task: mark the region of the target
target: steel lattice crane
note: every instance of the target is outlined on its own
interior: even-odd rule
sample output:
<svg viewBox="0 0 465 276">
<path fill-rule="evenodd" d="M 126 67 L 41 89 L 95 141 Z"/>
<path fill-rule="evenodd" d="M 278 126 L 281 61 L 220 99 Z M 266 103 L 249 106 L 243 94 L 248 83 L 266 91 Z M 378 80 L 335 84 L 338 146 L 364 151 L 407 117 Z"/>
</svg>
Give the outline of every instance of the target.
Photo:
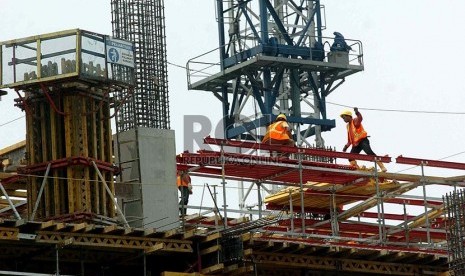
<svg viewBox="0 0 465 276">
<path fill-rule="evenodd" d="M 332 91 L 344 82 L 346 77 L 364 70 L 362 47 L 361 41 L 345 39 L 339 32 L 334 32 L 328 37 L 323 37 L 324 23 L 324 9 L 319 0 L 291 1 L 283 0 L 233 1 L 216 0 L 219 37 L 219 48 L 188 61 L 189 89 L 211 91 L 220 99 L 223 107 L 225 138 L 237 138 L 253 140 L 260 140 L 260 133 L 258 129 L 269 124 L 280 113 L 287 114 L 289 122 L 293 124 L 295 139 L 301 146 L 308 137 L 314 136 L 316 147 L 325 147 L 321 133 L 335 128 L 335 120 L 327 117 L 326 110 L 326 99 Z"/>
</svg>

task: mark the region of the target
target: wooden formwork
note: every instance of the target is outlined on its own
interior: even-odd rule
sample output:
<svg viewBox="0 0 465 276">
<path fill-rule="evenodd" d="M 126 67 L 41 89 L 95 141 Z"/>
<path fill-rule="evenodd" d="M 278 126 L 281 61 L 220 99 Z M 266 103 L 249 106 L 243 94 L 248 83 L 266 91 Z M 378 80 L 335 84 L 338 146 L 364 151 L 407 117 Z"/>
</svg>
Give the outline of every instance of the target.
<svg viewBox="0 0 465 276">
<path fill-rule="evenodd" d="M 45 87 L 33 92 L 27 92 L 22 105 L 26 113 L 26 128 L 27 132 L 26 147 L 28 166 L 22 171 L 28 175 L 28 217 L 33 220 L 78 212 L 89 212 L 109 217 L 114 217 L 115 213 L 112 199 L 106 190 L 105 185 L 114 193 L 113 169 L 99 170 L 106 182 L 101 181 L 92 161 L 108 163 L 111 167 L 112 157 L 110 114 L 109 100 L 104 90 L 92 89 L 87 90 L 86 86 L 75 84 L 65 86 Z M 35 217 L 31 217 L 37 201 L 40 201 Z M 47 174 L 47 168 L 50 164 L 50 169 Z M 43 184 L 43 195 L 40 191 Z"/>
</svg>

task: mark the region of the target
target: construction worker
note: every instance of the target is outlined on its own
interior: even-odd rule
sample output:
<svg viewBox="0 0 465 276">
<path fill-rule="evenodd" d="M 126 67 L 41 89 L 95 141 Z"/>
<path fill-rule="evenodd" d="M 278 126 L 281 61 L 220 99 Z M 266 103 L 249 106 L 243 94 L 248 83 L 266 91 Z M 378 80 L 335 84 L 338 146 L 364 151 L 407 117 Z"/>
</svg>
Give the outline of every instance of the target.
<svg viewBox="0 0 465 276">
<path fill-rule="evenodd" d="M 186 214 L 187 206 L 189 198 L 189 195 L 192 194 L 192 190 L 191 179 L 188 173 L 188 171 L 179 171 L 178 169 L 177 174 L 177 186 L 181 194 L 181 198 L 179 203 L 179 207 L 181 216 L 185 216 Z"/>
<path fill-rule="evenodd" d="M 376 155 L 371 148 L 370 143 L 368 139 L 367 133 L 364 129 L 361 123 L 363 119 L 362 115 L 355 106 L 354 111 L 357 118 L 352 119 L 352 112 L 349 110 L 344 110 L 340 115 L 343 120 L 347 123 L 347 131 L 348 141 L 343 148 L 343 152 L 346 152 L 349 146 L 352 146 L 350 153 L 359 153 L 363 150 L 366 154 L 371 155 Z M 383 173 L 387 171 L 382 162 L 378 161 L 377 160 L 377 164 Z M 359 169 L 356 160 L 349 159 L 351 165 Z"/>
<path fill-rule="evenodd" d="M 285 114 L 279 114 L 276 118 L 275 122 L 268 126 L 267 131 L 263 139 L 262 138 L 262 143 L 266 143 L 272 145 L 281 145 L 295 147 L 294 141 L 292 138 L 290 127 L 287 121 L 287 118 Z"/>
</svg>

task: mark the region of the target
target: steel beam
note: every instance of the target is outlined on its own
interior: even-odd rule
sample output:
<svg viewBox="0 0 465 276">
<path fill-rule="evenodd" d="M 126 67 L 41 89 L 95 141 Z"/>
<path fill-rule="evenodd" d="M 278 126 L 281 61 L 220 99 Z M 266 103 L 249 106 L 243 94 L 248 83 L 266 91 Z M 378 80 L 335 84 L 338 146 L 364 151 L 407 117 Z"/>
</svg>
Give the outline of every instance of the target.
<svg viewBox="0 0 465 276">
<path fill-rule="evenodd" d="M 465 163 L 442 161 L 426 159 L 416 158 L 404 157 L 401 155 L 396 158 L 396 163 L 402 164 L 406 164 L 420 166 L 422 165 L 427 166 L 434 167 L 447 168 L 452 169 L 465 170 Z"/>
<path fill-rule="evenodd" d="M 271 145 L 263 143 L 257 143 L 245 141 L 232 140 L 213 138 L 209 137 L 204 138 L 204 143 L 214 145 L 219 145 L 227 146 L 243 148 L 247 148 L 256 150 L 260 150 L 277 151 L 287 153 L 301 153 L 305 155 L 309 155 L 325 157 L 336 158 L 352 159 L 370 161 L 380 161 L 384 163 L 391 163 L 391 157 L 385 156 L 376 156 L 359 154 L 331 151 L 319 149 L 300 148 L 296 147 L 283 146 Z"/>
</svg>

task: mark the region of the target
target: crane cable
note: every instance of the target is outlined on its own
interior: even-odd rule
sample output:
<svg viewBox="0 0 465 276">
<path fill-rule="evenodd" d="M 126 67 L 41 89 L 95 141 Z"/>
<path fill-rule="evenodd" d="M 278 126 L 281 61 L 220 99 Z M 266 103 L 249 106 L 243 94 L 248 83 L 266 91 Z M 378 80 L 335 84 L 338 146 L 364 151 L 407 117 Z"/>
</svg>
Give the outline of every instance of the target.
<svg viewBox="0 0 465 276">
<path fill-rule="evenodd" d="M 435 111 L 417 110 L 413 110 L 393 109 L 387 109 L 373 108 L 369 108 L 359 107 L 359 109 L 367 110 L 371 111 L 392 112 L 407 113 L 411 113 L 432 114 L 438 114 L 459 115 L 465 115 L 465 112 L 461 112 L 443 111 Z M 326 101 L 326 103 L 330 104 L 347 108 L 353 108 L 353 106 L 350 106 Z"/>
</svg>

